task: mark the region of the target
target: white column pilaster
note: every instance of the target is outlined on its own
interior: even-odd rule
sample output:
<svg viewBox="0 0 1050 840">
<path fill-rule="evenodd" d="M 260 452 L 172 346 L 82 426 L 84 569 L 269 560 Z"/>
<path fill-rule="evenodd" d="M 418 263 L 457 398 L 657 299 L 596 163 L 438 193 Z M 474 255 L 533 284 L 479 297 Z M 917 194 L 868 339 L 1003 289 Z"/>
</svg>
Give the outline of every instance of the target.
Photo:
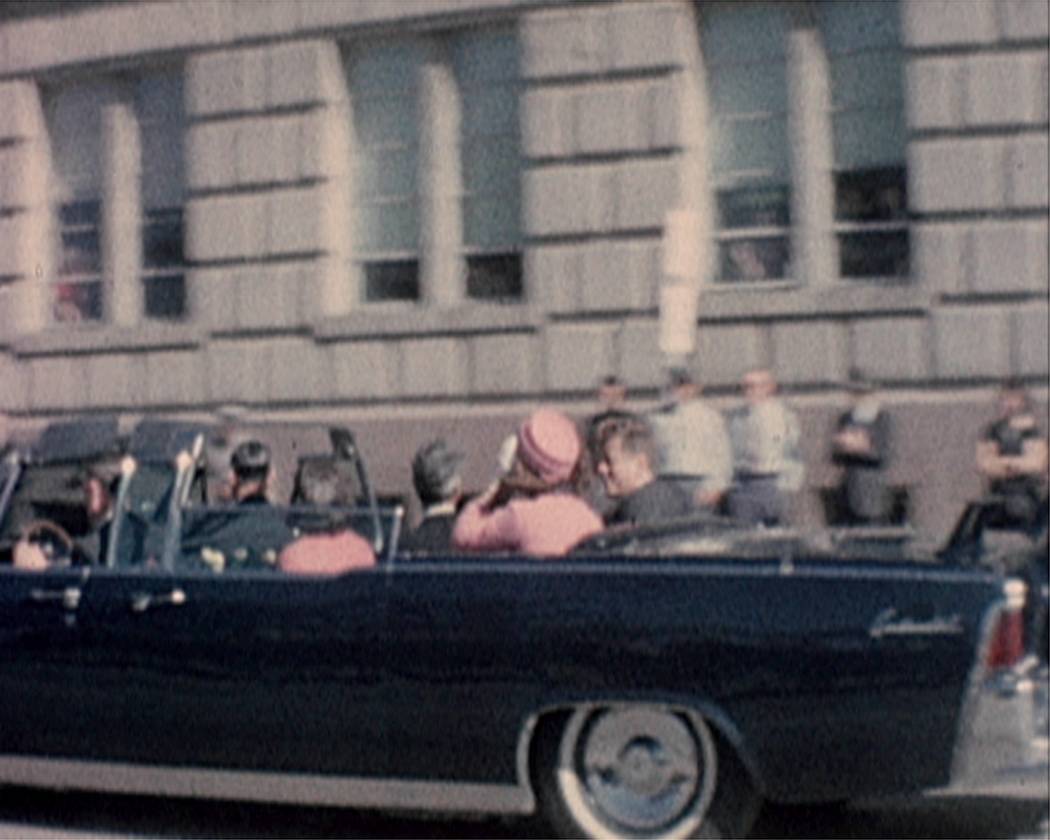
<svg viewBox="0 0 1050 840">
<path fill-rule="evenodd" d="M 105 313 L 110 323 L 117 326 L 132 326 L 142 321 L 144 292 L 142 280 L 142 213 L 140 187 L 141 147 L 139 128 L 132 106 L 124 102 L 105 106 L 102 115 L 103 185 L 102 234 L 103 285 L 105 292 Z"/>
<path fill-rule="evenodd" d="M 833 231 L 834 215 L 834 186 L 830 72 L 819 34 L 814 27 L 793 28 L 788 37 L 788 84 L 789 110 L 788 131 L 792 177 L 792 262 L 794 279 L 811 286 L 831 283 L 837 275 L 838 249 Z"/>
<path fill-rule="evenodd" d="M 50 151 L 44 114 L 39 90 L 35 84 L 21 81 L 4 84 L 0 94 L 3 138 L 18 141 L 22 149 L 17 171 L 11 172 L 12 182 L 7 185 L 12 206 L 4 208 L 19 210 L 8 221 L 7 226 L 14 240 L 3 243 L 13 251 L 5 257 L 5 272 L 12 272 L 17 278 L 7 291 L 10 310 L 6 324 L 13 334 L 27 334 L 40 331 L 50 323 L 49 307 L 54 267 L 53 231 L 49 169 Z"/>
<path fill-rule="evenodd" d="M 325 103 L 320 123 L 322 132 L 320 158 L 325 180 L 326 201 L 324 241 L 327 253 L 319 272 L 317 304 L 322 315 L 332 317 L 348 313 L 361 298 L 361 274 L 354 259 L 353 246 L 354 241 L 352 204 L 353 186 L 352 182 L 354 143 L 351 104 L 344 63 L 337 43 L 330 41 L 316 41 L 304 47 L 315 52 L 319 87 L 317 95 Z M 306 155 L 305 147 L 299 153 Z"/>
<path fill-rule="evenodd" d="M 461 246 L 463 240 L 462 195 L 462 175 L 460 165 L 459 144 L 462 109 L 452 68 L 443 56 L 440 45 L 434 44 L 421 70 L 420 89 L 421 143 L 419 156 L 421 281 L 423 302 L 440 307 L 455 306 L 465 298 L 465 269 Z"/>
</svg>

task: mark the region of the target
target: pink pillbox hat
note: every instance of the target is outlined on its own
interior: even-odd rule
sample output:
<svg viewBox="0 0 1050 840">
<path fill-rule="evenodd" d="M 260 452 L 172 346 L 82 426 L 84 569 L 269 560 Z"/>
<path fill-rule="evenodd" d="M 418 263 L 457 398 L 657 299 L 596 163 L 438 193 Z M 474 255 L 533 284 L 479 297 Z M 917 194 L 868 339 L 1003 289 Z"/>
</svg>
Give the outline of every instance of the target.
<svg viewBox="0 0 1050 840">
<path fill-rule="evenodd" d="M 517 457 L 545 483 L 553 485 L 566 481 L 571 475 L 580 455 L 581 445 L 574 422 L 558 410 L 540 407 L 521 426 L 518 433 Z"/>
</svg>

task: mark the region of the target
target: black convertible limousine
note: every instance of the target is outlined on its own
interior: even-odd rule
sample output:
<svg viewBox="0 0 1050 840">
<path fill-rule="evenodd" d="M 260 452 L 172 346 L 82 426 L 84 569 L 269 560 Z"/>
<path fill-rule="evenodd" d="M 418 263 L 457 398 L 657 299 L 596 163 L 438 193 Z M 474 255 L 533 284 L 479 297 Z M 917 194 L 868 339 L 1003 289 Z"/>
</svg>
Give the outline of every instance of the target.
<svg viewBox="0 0 1050 840">
<path fill-rule="evenodd" d="M 968 561 L 913 552 L 904 544 L 805 536 L 788 530 L 746 531 L 716 520 L 675 521 L 665 527 L 605 534 L 557 561 L 500 554 L 409 555 L 397 549 L 402 510 L 377 506 L 351 434 L 337 429 L 325 456 L 338 460 L 363 503 L 347 515 L 376 548 L 377 565 L 334 577 L 288 575 L 269 569 L 211 569 L 195 560 L 188 538 L 198 523 L 232 511 L 209 500 L 204 478 L 203 430 L 187 424 L 147 422 L 123 438 L 111 422 L 86 421 L 49 429 L 34 447 L 12 450 L 0 468 L 0 783 L 182 796 L 447 812 L 539 814 L 562 836 L 642 838 L 745 835 L 763 800 L 810 803 L 979 783 L 1029 761 L 1031 704 L 1018 671 L 1024 584 Z M 79 527 L 75 477 L 86 460 L 116 450 L 123 459 L 116 487 L 117 513 L 106 554 L 89 563 L 68 558 Z M 46 544 L 55 561 L 39 571 L 17 568 L 13 550 L 28 530 Z M 293 527 L 301 506 L 285 510 Z"/>
</svg>

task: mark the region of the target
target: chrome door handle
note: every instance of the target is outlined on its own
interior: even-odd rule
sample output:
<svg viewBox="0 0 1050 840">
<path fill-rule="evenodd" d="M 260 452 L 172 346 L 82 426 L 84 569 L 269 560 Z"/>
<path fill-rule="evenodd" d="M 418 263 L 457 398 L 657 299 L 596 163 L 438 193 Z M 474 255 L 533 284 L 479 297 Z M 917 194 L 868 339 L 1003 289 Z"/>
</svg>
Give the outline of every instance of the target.
<svg viewBox="0 0 1050 840">
<path fill-rule="evenodd" d="M 82 594 L 80 587 L 69 586 L 61 589 L 47 589 L 35 588 L 30 591 L 30 598 L 33 602 L 40 603 L 56 601 L 67 611 L 74 611 L 78 608 Z"/>
<path fill-rule="evenodd" d="M 166 593 L 158 593 L 138 592 L 132 594 L 129 605 L 132 612 L 142 613 L 153 607 L 168 605 L 173 606 L 180 606 L 186 602 L 185 592 L 180 588 L 175 588 Z"/>
</svg>

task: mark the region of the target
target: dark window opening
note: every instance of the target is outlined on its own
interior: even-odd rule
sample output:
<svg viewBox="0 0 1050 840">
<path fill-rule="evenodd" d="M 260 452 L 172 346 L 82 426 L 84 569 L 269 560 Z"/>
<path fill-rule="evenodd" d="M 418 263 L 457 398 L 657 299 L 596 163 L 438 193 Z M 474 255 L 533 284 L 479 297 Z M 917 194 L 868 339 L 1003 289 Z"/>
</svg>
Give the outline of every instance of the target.
<svg viewBox="0 0 1050 840">
<path fill-rule="evenodd" d="M 147 211 L 143 228 L 144 308 L 146 317 L 155 319 L 178 320 L 186 315 L 186 295 L 185 278 L 182 268 L 184 263 L 183 242 L 183 214 L 181 208 L 161 208 Z"/>
<path fill-rule="evenodd" d="M 518 302 L 523 298 L 522 262 L 520 253 L 508 253 L 471 256 L 467 256 L 467 296 L 471 299 L 487 301 Z"/>
<path fill-rule="evenodd" d="M 157 275 L 144 278 L 145 303 L 145 312 L 148 318 L 172 320 L 180 319 L 186 315 L 186 294 L 185 277 L 181 274 L 173 275 Z"/>
<path fill-rule="evenodd" d="M 420 299 L 418 260 L 412 259 L 380 262 L 369 262 L 364 265 L 365 285 L 365 299 L 370 302 L 395 301 L 415 301 Z"/>
<path fill-rule="evenodd" d="M 907 216 L 906 173 L 904 167 L 883 167 L 877 168 L 839 172 L 835 176 L 835 219 L 840 221 L 878 222 L 904 220 Z"/>
<path fill-rule="evenodd" d="M 906 278 L 909 272 L 910 252 L 909 238 L 907 230 L 846 233 L 838 236 L 841 276 L 848 278 Z"/>
</svg>

